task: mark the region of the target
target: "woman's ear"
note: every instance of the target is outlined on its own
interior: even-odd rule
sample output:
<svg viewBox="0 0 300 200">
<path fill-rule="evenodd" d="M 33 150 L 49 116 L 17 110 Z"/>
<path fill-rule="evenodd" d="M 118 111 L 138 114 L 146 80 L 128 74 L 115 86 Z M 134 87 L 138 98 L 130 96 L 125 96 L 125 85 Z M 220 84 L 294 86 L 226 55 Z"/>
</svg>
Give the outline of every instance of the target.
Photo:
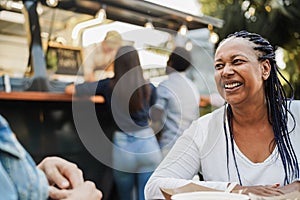
<svg viewBox="0 0 300 200">
<path fill-rule="evenodd" d="M 269 60 L 265 60 L 261 62 L 262 72 L 262 78 L 265 80 L 267 80 L 270 75 L 271 68 L 271 64 L 270 64 Z"/>
</svg>

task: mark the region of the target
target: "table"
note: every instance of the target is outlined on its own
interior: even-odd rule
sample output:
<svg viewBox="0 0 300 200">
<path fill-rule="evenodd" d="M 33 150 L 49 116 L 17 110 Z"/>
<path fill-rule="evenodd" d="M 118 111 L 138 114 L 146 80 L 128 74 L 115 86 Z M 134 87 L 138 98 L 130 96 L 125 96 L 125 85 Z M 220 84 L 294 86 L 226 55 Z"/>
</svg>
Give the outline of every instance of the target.
<svg viewBox="0 0 300 200">
<path fill-rule="evenodd" d="M 12 129 L 21 143 L 29 152 L 37 163 L 41 161 L 44 157 L 53 155 L 62 157 L 75 163 L 83 170 L 85 178 L 94 181 L 98 187 L 102 190 L 105 195 L 105 199 L 114 199 L 113 185 L 112 170 L 108 167 L 97 160 L 88 152 L 81 142 L 76 130 L 73 119 L 72 108 L 72 104 L 94 101 L 98 116 L 102 125 L 106 131 L 107 135 L 111 140 L 113 129 L 111 119 L 107 118 L 109 112 L 104 103 L 104 98 L 101 96 L 91 98 L 75 98 L 70 95 L 62 93 L 15 91 L 10 93 L 0 92 L 0 114 L 4 116 L 9 122 Z M 110 149 L 107 149 L 107 154 L 110 154 Z M 101 140 L 98 144 L 101 145 Z"/>
<path fill-rule="evenodd" d="M 79 98 L 73 97 L 70 95 L 63 93 L 43 92 L 34 92 L 30 91 L 22 92 L 11 92 L 7 93 L 7 92 L 0 91 L 0 100 L 4 100 L 23 101 L 35 101 L 54 102 L 65 102 L 78 101 L 91 100 L 95 102 L 96 103 L 103 103 L 105 102 L 104 97 L 100 96 L 96 96 L 91 99 L 83 98 Z"/>
</svg>

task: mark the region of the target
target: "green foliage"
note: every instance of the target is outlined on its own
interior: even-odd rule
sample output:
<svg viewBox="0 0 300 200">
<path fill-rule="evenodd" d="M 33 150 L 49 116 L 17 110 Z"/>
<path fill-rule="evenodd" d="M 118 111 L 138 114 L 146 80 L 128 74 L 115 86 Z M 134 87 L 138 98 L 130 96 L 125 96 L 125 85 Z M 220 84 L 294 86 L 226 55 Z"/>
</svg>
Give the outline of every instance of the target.
<svg viewBox="0 0 300 200">
<path fill-rule="evenodd" d="M 269 40 L 275 47 L 280 46 L 286 50 L 286 54 L 285 59 L 287 66 L 284 72 L 295 89 L 295 97 L 300 100 L 300 11 L 300 0 L 229 0 L 198 0 L 202 5 L 202 11 L 204 14 L 219 18 L 225 21 L 223 28 L 213 30 L 219 34 L 221 40 L 230 33 L 241 30 L 245 30 L 258 33 Z"/>
</svg>

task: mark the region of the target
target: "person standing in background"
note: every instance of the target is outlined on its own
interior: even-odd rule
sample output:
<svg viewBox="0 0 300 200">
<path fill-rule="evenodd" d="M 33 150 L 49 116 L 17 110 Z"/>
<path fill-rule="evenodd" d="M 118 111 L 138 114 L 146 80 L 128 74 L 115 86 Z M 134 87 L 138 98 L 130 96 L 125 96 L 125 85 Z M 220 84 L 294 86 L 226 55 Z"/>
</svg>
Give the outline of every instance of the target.
<svg viewBox="0 0 300 200">
<path fill-rule="evenodd" d="M 101 43 L 92 44 L 85 48 L 84 49 L 83 54 L 84 60 L 83 65 L 83 69 L 85 81 L 91 82 L 113 76 L 113 61 L 115 57 L 117 51 L 120 47 L 122 44 L 122 38 L 120 34 L 116 31 L 108 31 L 104 39 Z"/>
<path fill-rule="evenodd" d="M 200 95 L 197 88 L 191 80 L 186 77 L 185 71 L 191 66 L 190 62 L 191 58 L 190 54 L 184 47 L 176 47 L 170 56 L 167 63 L 166 72 L 168 79 L 160 83 L 157 89 L 157 100 L 154 106 L 151 110 L 152 119 L 153 121 L 152 126 L 156 133 L 161 129 L 162 130 L 158 133 L 159 143 L 164 156 L 168 153 L 177 139 L 185 129 L 189 127 L 193 120 L 197 119 L 199 116 L 199 107 Z"/>
<path fill-rule="evenodd" d="M 87 96 L 100 95 L 104 97 L 106 106 L 111 110 L 114 121 L 116 125 L 116 130 L 113 135 L 113 174 L 120 200 L 133 200 L 135 195 L 138 200 L 144 200 L 144 187 L 149 178 L 162 159 L 161 152 L 153 130 L 149 126 L 149 108 L 155 103 L 156 97 L 155 87 L 143 78 L 143 71 L 140 62 L 137 50 L 131 46 L 121 46 L 118 51 L 114 63 L 114 77 L 105 79 L 95 82 L 87 82 L 80 84 L 67 86 L 65 90 L 67 94 L 74 94 L 77 96 Z M 133 191 L 137 191 L 136 195 Z"/>
</svg>

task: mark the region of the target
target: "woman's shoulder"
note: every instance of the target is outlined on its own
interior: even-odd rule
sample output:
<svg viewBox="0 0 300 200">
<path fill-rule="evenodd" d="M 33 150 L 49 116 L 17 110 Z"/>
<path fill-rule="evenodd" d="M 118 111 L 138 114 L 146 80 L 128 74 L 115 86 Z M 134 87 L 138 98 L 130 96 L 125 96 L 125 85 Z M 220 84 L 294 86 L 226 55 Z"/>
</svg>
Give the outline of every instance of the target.
<svg viewBox="0 0 300 200">
<path fill-rule="evenodd" d="M 290 102 L 290 108 L 292 112 L 296 111 L 300 111 L 300 100 L 294 100 Z M 289 102 L 288 103 L 289 105 Z"/>
<path fill-rule="evenodd" d="M 106 79 L 102 79 L 97 82 L 99 83 L 108 83 L 113 79 L 111 78 L 104 78 Z"/>
<path fill-rule="evenodd" d="M 97 84 L 98 87 L 108 87 L 109 86 L 112 79 L 111 78 L 107 78 L 105 79 L 99 80 Z"/>
<path fill-rule="evenodd" d="M 202 116 L 193 122 L 194 126 L 198 128 L 196 129 L 199 130 L 201 129 L 201 132 L 210 132 L 218 133 L 222 131 L 223 123 L 224 110 L 224 106 L 223 106 L 219 108 L 203 116 Z M 208 133 L 204 134 L 206 135 Z"/>
<path fill-rule="evenodd" d="M 295 117 L 297 117 L 297 115 L 300 119 L 300 100 L 293 100 L 292 102 L 291 100 L 290 109 L 290 110 Z"/>
<path fill-rule="evenodd" d="M 149 82 L 148 84 L 151 89 L 156 89 L 155 85 L 153 83 Z"/>
<path fill-rule="evenodd" d="M 205 115 L 200 117 L 198 120 L 199 122 L 204 123 L 206 122 L 207 123 L 211 121 L 212 120 L 216 122 L 223 119 L 224 111 L 224 106 L 223 106 L 221 107 L 220 107 Z"/>
<path fill-rule="evenodd" d="M 218 140 L 218 138 L 222 135 L 223 127 L 224 106 L 223 106 L 203 116 L 192 122 L 192 123 L 188 129 L 183 133 L 181 137 L 186 138 L 190 138 L 194 141 L 196 141 L 198 147 L 200 148 L 211 149 Z M 201 152 L 206 155 L 206 150 L 205 149 L 205 153 Z"/>
<path fill-rule="evenodd" d="M 291 100 L 291 104 L 294 108 L 294 106 L 299 107 L 300 107 L 300 100 L 293 100 L 292 102 Z"/>
</svg>

